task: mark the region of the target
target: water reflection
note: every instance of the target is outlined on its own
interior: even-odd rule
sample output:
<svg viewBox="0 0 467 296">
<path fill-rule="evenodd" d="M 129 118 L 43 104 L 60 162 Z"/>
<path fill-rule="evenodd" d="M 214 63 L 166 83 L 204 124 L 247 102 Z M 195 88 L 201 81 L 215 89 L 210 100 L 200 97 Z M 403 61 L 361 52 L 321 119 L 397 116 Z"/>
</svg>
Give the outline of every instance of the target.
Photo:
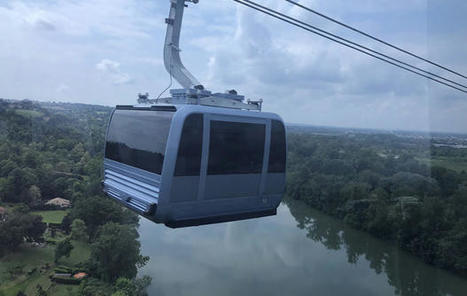
<svg viewBox="0 0 467 296">
<path fill-rule="evenodd" d="M 419 260 L 391 245 L 360 232 L 348 228 L 339 221 L 311 209 L 296 201 L 288 201 L 279 207 L 278 216 L 199 227 L 172 230 L 145 220 L 141 222 L 140 230 L 143 253 L 151 257 L 151 261 L 140 273 L 153 276 L 153 283 L 149 290 L 151 295 L 293 295 L 464 295 L 467 290 L 467 280 L 426 265 Z"/>
</svg>

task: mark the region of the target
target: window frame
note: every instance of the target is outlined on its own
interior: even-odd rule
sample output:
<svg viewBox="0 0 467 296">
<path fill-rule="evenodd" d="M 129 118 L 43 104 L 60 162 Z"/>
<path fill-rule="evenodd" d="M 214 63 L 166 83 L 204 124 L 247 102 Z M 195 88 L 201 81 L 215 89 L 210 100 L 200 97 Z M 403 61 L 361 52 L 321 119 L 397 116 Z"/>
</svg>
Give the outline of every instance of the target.
<svg viewBox="0 0 467 296">
<path fill-rule="evenodd" d="M 169 142 L 170 138 L 170 134 L 173 123 L 174 115 L 175 114 L 174 110 L 162 110 L 147 108 L 117 108 L 112 112 L 109 122 L 106 134 L 104 152 L 104 158 L 138 169 L 151 173 L 162 175 L 164 165 L 167 154 L 167 149 Z M 122 159 L 117 157 L 108 157 L 112 155 L 109 155 L 108 152 L 110 139 L 112 131 L 112 123 L 114 122 L 117 112 L 153 112 L 162 113 L 168 117 L 167 124 L 168 128 L 166 131 L 166 136 L 163 151 L 163 153 L 159 152 L 154 152 L 151 154 L 159 154 L 160 161 L 152 167 L 137 165 L 137 161 L 129 162 L 131 161 L 122 161 Z M 151 152 L 139 149 L 133 149 L 127 145 L 124 145 L 132 150 L 133 150 L 151 153 Z M 155 131 L 152 128 L 151 131 Z M 156 159 L 153 158 L 151 161 Z"/>
<path fill-rule="evenodd" d="M 267 146 L 269 145 L 268 140 L 268 120 L 263 118 L 241 117 L 237 116 L 211 115 L 208 119 L 209 121 L 208 138 L 205 143 L 208 153 L 206 161 L 206 172 L 205 172 L 207 176 L 219 175 L 252 174 L 262 174 L 265 168 L 264 165 L 265 165 L 264 160 L 269 151 L 266 151 Z M 210 150 L 211 146 L 212 123 L 216 121 L 217 122 L 233 123 L 244 124 L 262 125 L 264 128 L 263 136 L 264 135 L 263 146 L 261 164 L 259 170 L 247 172 L 233 171 L 227 171 L 210 173 L 209 166 L 209 161 L 212 155 Z"/>
</svg>

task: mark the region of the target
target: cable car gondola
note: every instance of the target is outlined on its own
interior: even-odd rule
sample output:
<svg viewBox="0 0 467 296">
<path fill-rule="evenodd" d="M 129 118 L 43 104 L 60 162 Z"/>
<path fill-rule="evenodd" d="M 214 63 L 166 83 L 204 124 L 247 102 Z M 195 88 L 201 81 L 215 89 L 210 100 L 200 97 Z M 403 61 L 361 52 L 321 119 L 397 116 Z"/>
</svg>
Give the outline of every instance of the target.
<svg viewBox="0 0 467 296">
<path fill-rule="evenodd" d="M 226 93 L 212 93 L 204 89 L 181 63 L 178 46 L 181 23 L 185 3 L 198 1 L 171 0 L 170 16 L 166 21 L 168 25 L 164 56 L 167 71 L 185 88 L 170 91 L 172 97 L 160 99 L 151 106 L 117 106 L 112 114 L 107 131 L 104 164 L 104 192 L 130 209 L 157 223 L 163 223 L 170 227 L 182 227 L 274 215 L 283 195 L 285 187 L 286 143 L 286 131 L 282 120 L 278 115 L 261 111 L 262 101 L 244 101 L 244 97 L 233 91 Z"/>
</svg>

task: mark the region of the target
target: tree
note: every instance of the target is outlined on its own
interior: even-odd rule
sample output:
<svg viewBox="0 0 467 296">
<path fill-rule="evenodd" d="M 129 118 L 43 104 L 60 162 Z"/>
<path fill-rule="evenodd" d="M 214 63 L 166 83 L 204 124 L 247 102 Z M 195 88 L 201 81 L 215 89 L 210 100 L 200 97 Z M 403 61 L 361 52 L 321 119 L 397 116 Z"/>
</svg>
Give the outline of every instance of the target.
<svg viewBox="0 0 467 296">
<path fill-rule="evenodd" d="M 5 185 L 5 200 L 12 202 L 27 202 L 27 189 L 33 184 L 37 183 L 37 178 L 35 175 L 33 170 L 28 168 L 24 169 L 18 168 L 14 168 L 8 175 L 7 181 Z"/>
<path fill-rule="evenodd" d="M 121 296 L 119 295 L 128 296 L 148 296 L 146 289 L 151 283 L 152 279 L 148 276 L 144 276 L 144 277 L 136 279 L 131 280 L 127 278 L 121 277 L 117 279 L 114 285 L 116 291 L 111 296 Z"/>
<path fill-rule="evenodd" d="M 37 215 L 32 215 L 29 214 L 25 215 L 21 215 L 22 223 L 24 226 L 24 236 L 27 241 L 34 242 L 32 241 L 37 242 L 42 240 L 42 236 L 45 231 L 47 227 L 45 223 L 42 222 L 42 217 Z"/>
<path fill-rule="evenodd" d="M 442 167 L 434 166 L 431 170 L 432 177 L 437 180 L 441 188 L 442 193 L 444 196 L 448 196 L 453 194 L 458 187 L 459 181 L 459 179 L 456 172 Z"/>
<path fill-rule="evenodd" d="M 13 211 L 7 215 L 7 217 L 5 221 L 0 222 L 0 254 L 2 249 L 15 250 L 24 240 L 31 241 L 40 241 L 47 226 L 42 221 L 42 217 L 23 213 L 21 212 Z"/>
<path fill-rule="evenodd" d="M 147 261 L 149 257 L 143 257 L 140 253 L 140 244 L 138 240 L 138 234 L 134 227 L 127 225 L 120 225 L 112 222 L 104 225 L 99 229 L 96 240 L 91 246 L 91 269 L 95 275 L 105 281 L 111 282 L 120 277 L 124 277 L 132 279 L 137 275 L 137 267 L 144 265 Z"/>
<path fill-rule="evenodd" d="M 40 202 L 42 195 L 39 187 L 35 185 L 31 185 L 27 193 L 26 199 L 30 202 L 31 206 L 37 205 Z"/>
<path fill-rule="evenodd" d="M 4 200 L 5 199 L 5 195 L 7 183 L 7 179 L 5 178 L 1 178 L 0 176 L 0 201 Z"/>
<path fill-rule="evenodd" d="M 82 281 L 79 288 L 79 295 L 84 296 L 110 296 L 112 289 L 110 285 L 107 283 L 105 283 L 94 278 L 89 278 Z"/>
<path fill-rule="evenodd" d="M 44 291 L 41 285 L 37 284 L 36 289 L 36 294 L 34 295 L 39 296 L 47 296 L 47 295 L 46 291 Z"/>
<path fill-rule="evenodd" d="M 77 201 L 72 209 L 71 216 L 72 219 L 82 219 L 85 223 L 89 237 L 93 239 L 99 226 L 100 226 L 108 222 L 123 223 L 129 223 L 136 224 L 138 217 L 129 211 L 125 211 L 122 207 L 118 205 L 114 202 L 105 198 L 98 196 L 94 196 L 86 198 L 80 199 Z"/>
<path fill-rule="evenodd" d="M 69 212 L 63 219 L 60 227 L 65 233 L 69 234 L 71 230 L 71 226 L 72 222 L 71 214 Z"/>
<path fill-rule="evenodd" d="M 117 279 L 115 283 L 115 287 L 116 291 L 112 296 L 116 295 L 135 296 L 136 296 L 136 287 L 133 281 L 129 279 L 122 277 L 121 277 Z"/>
<path fill-rule="evenodd" d="M 73 240 L 83 241 L 87 241 L 88 240 L 88 236 L 85 222 L 83 220 L 79 219 L 74 219 L 71 226 L 71 236 Z"/>
<path fill-rule="evenodd" d="M 71 243 L 69 239 L 66 239 L 60 242 L 59 242 L 55 250 L 55 262 L 59 262 L 57 261 L 63 256 L 69 257 L 72 249 L 73 249 L 73 245 Z"/>
<path fill-rule="evenodd" d="M 29 151 L 25 154 L 24 159 L 24 163 L 27 167 L 32 168 L 36 168 L 39 164 L 39 156 L 37 152 L 31 151 Z"/>
<path fill-rule="evenodd" d="M 151 285 L 152 279 L 151 277 L 146 275 L 141 278 L 136 278 L 138 279 L 133 280 L 135 284 L 137 293 L 136 295 L 139 296 L 146 296 L 148 295 L 147 290 L 147 288 Z"/>
</svg>

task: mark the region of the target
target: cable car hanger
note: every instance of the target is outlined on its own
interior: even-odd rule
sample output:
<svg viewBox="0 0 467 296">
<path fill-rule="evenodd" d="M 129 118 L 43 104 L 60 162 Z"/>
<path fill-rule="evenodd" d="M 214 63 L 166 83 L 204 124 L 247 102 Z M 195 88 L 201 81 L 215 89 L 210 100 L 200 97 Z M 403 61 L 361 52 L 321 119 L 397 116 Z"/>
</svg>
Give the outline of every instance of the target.
<svg viewBox="0 0 467 296">
<path fill-rule="evenodd" d="M 279 115 L 261 111 L 262 101 L 247 101 L 233 90 L 223 93 L 213 93 L 205 89 L 200 83 L 185 67 L 180 58 L 179 42 L 184 8 L 187 1 L 196 4 L 199 0 L 170 0 L 170 13 L 166 20 L 167 32 L 164 47 L 164 64 L 171 77 L 178 81 L 183 88 L 170 90 L 171 97 L 148 100 L 148 94 L 139 96 L 138 102 L 153 103 L 149 106 L 117 106 L 112 113 L 107 130 L 103 167 L 104 179 L 102 183 L 105 194 L 133 211 L 157 223 L 163 223 L 170 227 L 183 227 L 247 219 L 275 215 L 285 191 L 286 155 L 287 150 L 285 125 Z"/>
<path fill-rule="evenodd" d="M 186 69 L 181 60 L 180 54 L 181 50 L 179 44 L 184 11 L 187 1 L 197 5 L 198 0 L 170 0 L 170 6 L 169 17 L 165 19 L 167 27 L 164 49 L 164 64 L 167 71 L 184 89 L 174 89 L 170 90 L 171 98 L 166 98 L 158 99 L 156 103 L 193 104 L 229 108 L 261 111 L 263 101 L 261 99 L 256 101 L 248 100 L 244 103 L 245 97 L 237 94 L 236 90 L 231 90 L 225 93 L 213 93 L 205 89 L 203 85 Z"/>
</svg>

